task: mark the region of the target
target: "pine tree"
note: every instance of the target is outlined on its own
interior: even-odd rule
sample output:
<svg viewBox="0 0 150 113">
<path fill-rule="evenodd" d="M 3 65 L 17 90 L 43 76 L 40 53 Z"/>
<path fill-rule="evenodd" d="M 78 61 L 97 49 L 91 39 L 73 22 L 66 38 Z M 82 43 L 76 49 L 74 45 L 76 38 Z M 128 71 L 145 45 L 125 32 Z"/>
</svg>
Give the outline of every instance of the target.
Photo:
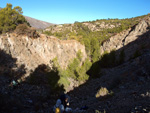
<svg viewBox="0 0 150 113">
<path fill-rule="evenodd" d="M 23 12 L 22 13 L 22 8 L 18 6 L 17 6 L 13 8 L 12 9 L 12 4 L 7 4 L 6 7 L 0 10 L 0 33 L 3 33 L 11 31 L 15 29 L 17 25 L 25 23 L 27 23 L 25 19 L 22 14 Z"/>
</svg>

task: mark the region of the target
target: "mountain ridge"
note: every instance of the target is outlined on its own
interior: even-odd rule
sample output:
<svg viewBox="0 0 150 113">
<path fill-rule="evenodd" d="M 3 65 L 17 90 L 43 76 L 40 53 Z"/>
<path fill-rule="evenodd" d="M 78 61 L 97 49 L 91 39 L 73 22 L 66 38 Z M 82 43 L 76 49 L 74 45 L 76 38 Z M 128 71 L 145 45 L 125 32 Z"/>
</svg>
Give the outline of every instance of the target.
<svg viewBox="0 0 150 113">
<path fill-rule="evenodd" d="M 27 21 L 28 21 L 31 26 L 37 29 L 44 29 L 52 25 L 54 25 L 54 24 L 40 20 L 30 17 L 26 16 L 24 16 Z"/>
</svg>

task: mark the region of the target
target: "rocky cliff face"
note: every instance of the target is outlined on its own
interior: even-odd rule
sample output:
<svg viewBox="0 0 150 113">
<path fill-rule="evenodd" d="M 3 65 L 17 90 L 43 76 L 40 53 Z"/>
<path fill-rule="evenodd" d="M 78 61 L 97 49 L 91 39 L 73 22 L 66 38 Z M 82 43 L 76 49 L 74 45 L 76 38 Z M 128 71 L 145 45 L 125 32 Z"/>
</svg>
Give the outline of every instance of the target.
<svg viewBox="0 0 150 113">
<path fill-rule="evenodd" d="M 103 43 L 100 49 L 101 49 L 101 53 L 102 55 L 105 51 L 110 52 L 113 50 L 117 50 L 119 51 L 123 50 L 120 48 L 124 48 L 125 53 L 126 57 L 126 61 L 127 60 L 132 56 L 135 51 L 139 49 L 143 46 L 147 44 L 148 44 L 146 40 L 148 40 L 148 39 L 147 37 L 144 41 L 143 38 L 144 40 L 144 35 L 148 35 L 148 33 L 150 25 L 150 17 L 147 17 L 145 18 L 140 22 L 132 28 L 131 28 L 120 33 L 112 37 L 108 40 Z M 133 41 L 141 41 L 141 43 L 132 43 L 132 45 L 130 45 L 131 42 L 135 42 Z"/>
<path fill-rule="evenodd" d="M 40 37 L 36 39 L 29 38 L 26 36 L 16 36 L 18 35 L 11 33 L 13 34 L 7 34 L 7 36 L 0 36 L 0 49 L 2 50 L 13 57 L 17 59 L 17 65 L 25 65 L 25 67 L 27 70 L 28 71 L 33 70 L 41 64 L 45 64 L 51 66 L 51 62 L 50 61 L 57 57 L 59 63 L 61 67 L 65 68 L 71 59 L 75 58 L 78 51 L 81 50 L 81 51 L 83 55 L 82 59 L 83 61 L 86 57 L 85 47 L 78 42 L 74 40 L 66 41 L 62 41 L 54 37 L 48 37 L 44 35 L 40 35 Z"/>
</svg>

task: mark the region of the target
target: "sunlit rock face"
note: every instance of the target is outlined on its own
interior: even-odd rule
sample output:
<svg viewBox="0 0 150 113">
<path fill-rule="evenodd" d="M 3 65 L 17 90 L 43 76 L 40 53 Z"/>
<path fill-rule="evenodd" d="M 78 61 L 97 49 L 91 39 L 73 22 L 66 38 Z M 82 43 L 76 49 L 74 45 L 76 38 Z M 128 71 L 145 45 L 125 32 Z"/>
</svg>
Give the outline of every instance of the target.
<svg viewBox="0 0 150 113">
<path fill-rule="evenodd" d="M 64 40 L 63 41 L 51 36 L 49 37 L 48 37 L 45 35 L 41 34 L 38 38 L 34 39 L 24 36 L 18 35 L 14 33 L 10 33 L 12 34 L 2 35 L 0 37 L 0 49 L 4 51 L 8 54 L 17 59 L 17 65 L 25 65 L 25 67 L 28 71 L 33 70 L 33 72 L 35 68 L 42 64 L 45 64 L 51 66 L 51 61 L 55 58 L 57 58 L 59 64 L 62 68 L 66 68 L 66 67 L 70 61 L 71 60 L 77 56 L 77 52 L 80 51 L 82 52 L 82 61 L 84 61 L 86 57 L 85 47 L 78 42 L 74 40 L 68 40 L 70 41 Z"/>
</svg>

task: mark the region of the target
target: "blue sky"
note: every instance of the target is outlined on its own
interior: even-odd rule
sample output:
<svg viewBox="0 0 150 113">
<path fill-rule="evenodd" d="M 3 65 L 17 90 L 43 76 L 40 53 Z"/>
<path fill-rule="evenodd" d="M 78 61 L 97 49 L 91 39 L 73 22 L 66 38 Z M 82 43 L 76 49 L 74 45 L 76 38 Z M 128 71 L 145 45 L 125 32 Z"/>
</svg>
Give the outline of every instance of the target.
<svg viewBox="0 0 150 113">
<path fill-rule="evenodd" d="M 144 15 L 150 13 L 150 0 L 0 0 L 0 7 L 5 7 L 7 3 L 11 3 L 13 6 L 18 6 L 22 7 L 23 11 L 23 15 L 24 15 L 52 23 L 60 24 L 67 23 L 73 23 L 76 21 L 82 22 L 83 21 L 90 21 L 98 19 L 117 18 L 121 19 L 124 18 L 130 18 L 132 17 Z"/>
</svg>

